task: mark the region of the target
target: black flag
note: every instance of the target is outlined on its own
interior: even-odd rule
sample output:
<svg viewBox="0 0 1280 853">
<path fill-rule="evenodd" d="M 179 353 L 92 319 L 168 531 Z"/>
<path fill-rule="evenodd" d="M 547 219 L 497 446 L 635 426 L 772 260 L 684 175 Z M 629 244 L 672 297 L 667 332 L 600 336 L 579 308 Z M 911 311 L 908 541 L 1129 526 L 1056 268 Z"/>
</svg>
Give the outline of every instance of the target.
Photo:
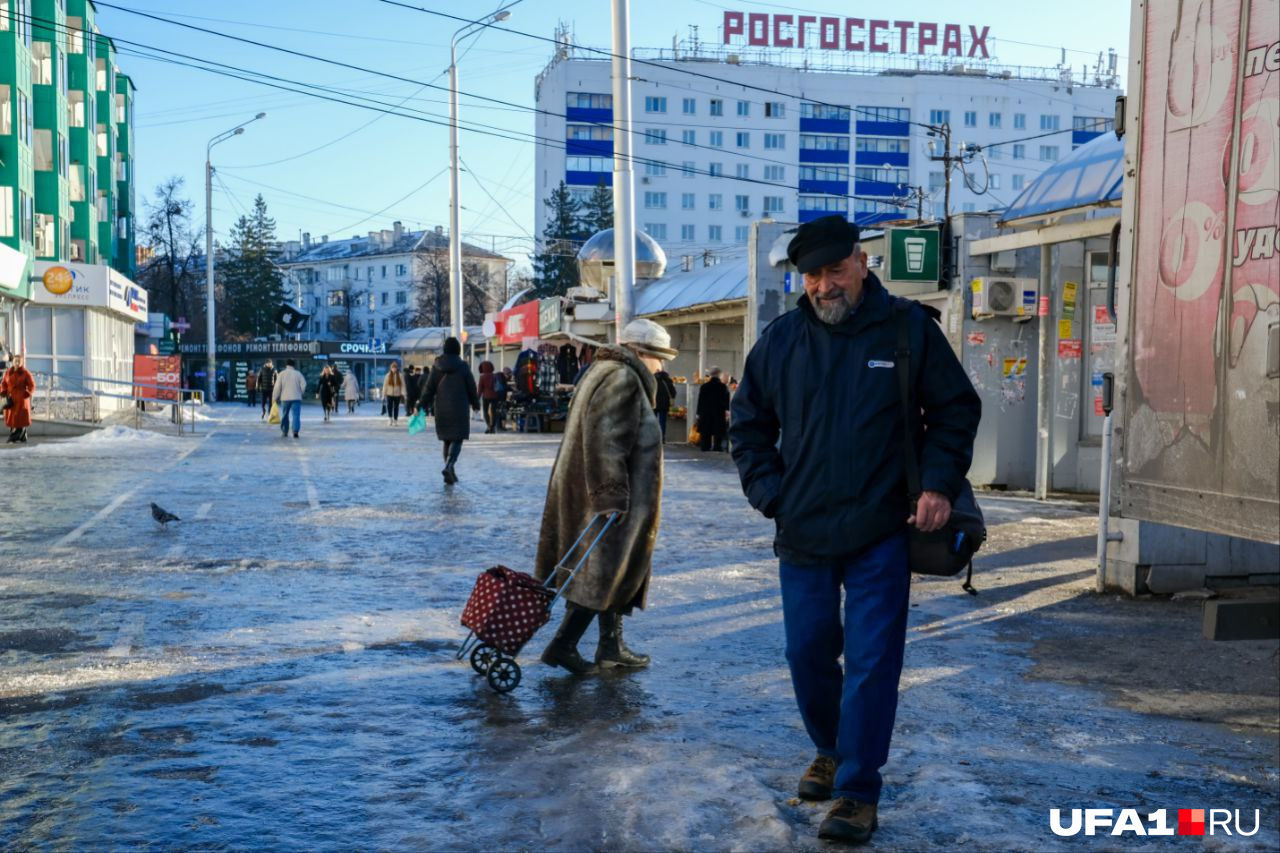
<svg viewBox="0 0 1280 853">
<path fill-rule="evenodd" d="M 292 306 L 281 304 L 275 318 L 276 322 L 290 332 L 301 332 L 306 328 L 307 322 L 310 318 Z"/>
</svg>

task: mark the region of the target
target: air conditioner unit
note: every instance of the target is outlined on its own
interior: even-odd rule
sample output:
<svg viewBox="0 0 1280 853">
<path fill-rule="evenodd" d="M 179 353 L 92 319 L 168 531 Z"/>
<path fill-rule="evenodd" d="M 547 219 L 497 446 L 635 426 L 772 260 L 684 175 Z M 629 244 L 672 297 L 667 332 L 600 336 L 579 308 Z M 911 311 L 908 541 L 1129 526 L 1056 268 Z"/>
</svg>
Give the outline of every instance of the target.
<svg viewBox="0 0 1280 853">
<path fill-rule="evenodd" d="M 745 218 L 749 218 L 752 214 L 750 210 L 740 210 L 740 215 Z"/>
<path fill-rule="evenodd" d="M 989 277 L 974 279 L 972 285 L 973 301 L 972 312 L 974 317 L 1007 316 L 1029 320 L 1037 314 L 1038 280 L 1034 278 Z"/>
<path fill-rule="evenodd" d="M 646 176 L 645 176 L 641 178 L 641 182 L 644 184 L 649 184 L 650 182 L 650 177 Z"/>
</svg>

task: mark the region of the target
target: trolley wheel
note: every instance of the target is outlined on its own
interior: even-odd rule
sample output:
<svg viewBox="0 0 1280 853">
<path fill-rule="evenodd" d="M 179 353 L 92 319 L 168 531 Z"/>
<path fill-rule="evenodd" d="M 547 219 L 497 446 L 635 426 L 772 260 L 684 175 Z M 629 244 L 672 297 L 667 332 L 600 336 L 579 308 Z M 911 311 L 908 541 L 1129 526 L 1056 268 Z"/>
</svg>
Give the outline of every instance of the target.
<svg viewBox="0 0 1280 853">
<path fill-rule="evenodd" d="M 493 661 L 488 670 L 487 675 L 488 682 L 493 689 L 500 693 L 506 693 L 511 691 L 520 683 L 522 675 L 520 665 L 512 658 L 498 655 Z"/>
<path fill-rule="evenodd" d="M 478 675 L 486 675 L 490 665 L 492 664 L 498 654 L 495 649 L 485 644 L 479 644 L 472 652 L 470 658 L 470 662 L 473 669 Z"/>
</svg>

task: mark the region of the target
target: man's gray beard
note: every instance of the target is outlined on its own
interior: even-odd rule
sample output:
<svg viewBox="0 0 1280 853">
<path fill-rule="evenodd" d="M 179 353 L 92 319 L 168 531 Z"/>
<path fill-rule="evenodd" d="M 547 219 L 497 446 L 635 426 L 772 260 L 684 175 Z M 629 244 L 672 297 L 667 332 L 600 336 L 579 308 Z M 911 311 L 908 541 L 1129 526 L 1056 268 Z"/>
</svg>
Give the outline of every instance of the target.
<svg viewBox="0 0 1280 853">
<path fill-rule="evenodd" d="M 846 294 L 839 301 L 825 304 L 819 300 L 815 300 L 813 306 L 816 314 L 821 321 L 827 324 L 834 325 L 841 323 L 848 317 L 852 310 L 852 306 Z"/>
</svg>

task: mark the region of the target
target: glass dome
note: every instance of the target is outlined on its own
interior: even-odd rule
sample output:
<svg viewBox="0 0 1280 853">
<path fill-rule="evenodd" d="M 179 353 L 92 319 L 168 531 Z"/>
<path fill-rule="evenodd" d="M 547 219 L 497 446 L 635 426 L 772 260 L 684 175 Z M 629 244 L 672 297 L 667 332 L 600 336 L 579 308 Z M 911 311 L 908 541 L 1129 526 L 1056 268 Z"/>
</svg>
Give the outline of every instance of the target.
<svg viewBox="0 0 1280 853">
<path fill-rule="evenodd" d="M 615 261 L 614 229 L 606 229 L 595 234 L 582 246 L 577 255 L 582 283 L 601 291 L 607 292 Z M 637 231 L 635 235 L 636 281 L 647 281 L 659 279 L 665 271 L 667 261 L 665 253 L 659 244 L 645 232 Z"/>
</svg>

